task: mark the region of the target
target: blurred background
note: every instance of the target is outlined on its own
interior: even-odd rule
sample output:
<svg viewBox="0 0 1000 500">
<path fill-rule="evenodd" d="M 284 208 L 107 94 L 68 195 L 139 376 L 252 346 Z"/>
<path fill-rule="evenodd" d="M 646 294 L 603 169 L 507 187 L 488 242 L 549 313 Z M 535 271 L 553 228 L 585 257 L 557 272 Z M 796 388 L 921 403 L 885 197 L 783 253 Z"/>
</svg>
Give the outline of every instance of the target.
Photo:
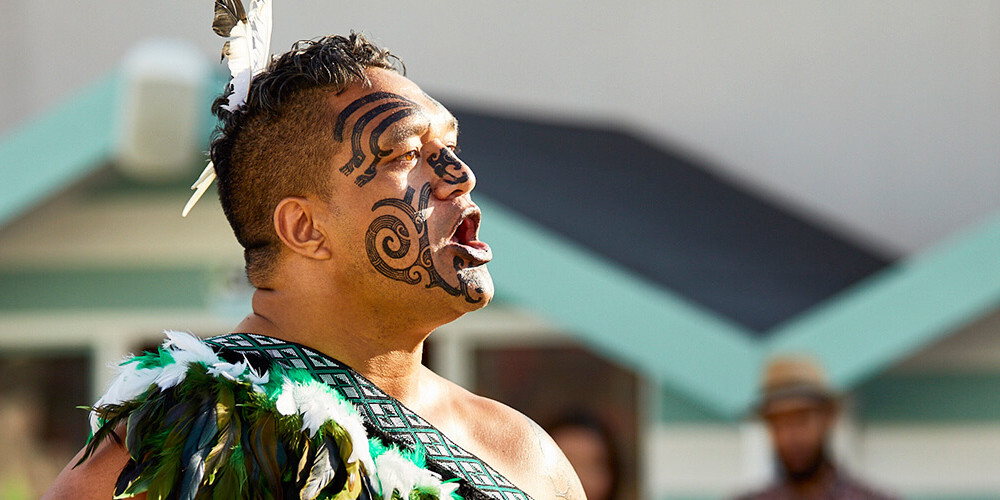
<svg viewBox="0 0 1000 500">
<path fill-rule="evenodd" d="M 775 353 L 802 352 L 820 359 L 835 387 L 850 397 L 832 443 L 837 461 L 857 476 L 910 499 L 1000 498 L 1000 122 L 1000 2 L 860 1 L 661 1 L 355 2 L 276 0 L 272 53 L 284 52 L 295 39 L 359 30 L 402 57 L 410 77 L 460 117 L 462 157 L 478 174 L 477 200 L 484 208 L 482 239 L 494 247 L 495 304 L 442 328 L 428 341 L 427 364 L 466 387 L 511 404 L 545 426 L 581 413 L 609 429 L 618 466 L 616 499 L 718 499 L 767 483 L 776 468 L 765 428 L 751 415 L 763 362 Z M 212 192 L 183 220 L 179 215 L 204 160 L 212 120 L 207 106 L 227 80 L 208 0 L 142 3 L 108 0 L 58 3 L 0 0 L 0 276 L 0 441 L 0 498 L 36 497 L 87 437 L 85 411 L 75 408 L 95 401 L 122 355 L 160 343 L 163 329 L 189 330 L 204 337 L 226 332 L 248 311 L 249 286 L 242 274 L 242 257 Z"/>
</svg>

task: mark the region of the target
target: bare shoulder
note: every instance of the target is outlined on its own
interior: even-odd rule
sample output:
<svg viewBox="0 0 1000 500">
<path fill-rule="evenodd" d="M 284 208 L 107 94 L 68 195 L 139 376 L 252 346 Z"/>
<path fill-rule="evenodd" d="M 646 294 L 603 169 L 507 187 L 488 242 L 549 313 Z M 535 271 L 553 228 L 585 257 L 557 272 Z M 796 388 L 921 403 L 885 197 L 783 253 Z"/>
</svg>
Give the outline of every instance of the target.
<svg viewBox="0 0 1000 500">
<path fill-rule="evenodd" d="M 113 497 L 116 480 L 129 459 L 128 453 L 123 446 L 109 439 L 98 446 L 93 455 L 79 465 L 75 465 L 83 455 L 83 449 L 69 462 L 43 497 L 43 500 L 72 499 L 105 499 Z M 132 498 L 145 499 L 145 493 Z"/>
<path fill-rule="evenodd" d="M 536 423 L 523 414 L 504 404 L 472 393 L 448 381 L 443 381 L 448 384 L 448 416 L 436 415 L 436 419 L 446 423 L 444 427 L 431 420 L 437 426 L 459 444 L 477 455 L 527 493 L 537 500 L 554 499 L 585 499 L 580 481 L 569 462 L 550 436 Z"/>
</svg>

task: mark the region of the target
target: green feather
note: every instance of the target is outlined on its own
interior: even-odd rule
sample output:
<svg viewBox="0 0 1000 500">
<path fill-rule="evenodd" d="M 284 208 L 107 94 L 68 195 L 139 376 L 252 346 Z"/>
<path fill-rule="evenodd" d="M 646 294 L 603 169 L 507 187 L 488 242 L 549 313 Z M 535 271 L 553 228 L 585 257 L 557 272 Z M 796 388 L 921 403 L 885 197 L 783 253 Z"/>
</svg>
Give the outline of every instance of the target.
<svg viewBox="0 0 1000 500">
<path fill-rule="evenodd" d="M 327 422 L 322 427 L 323 434 L 332 437 L 337 446 L 339 453 L 340 460 L 347 462 L 353 452 L 354 443 L 352 443 L 350 436 L 344 428 L 337 424 L 332 422 Z M 367 443 L 358 443 L 357 446 L 363 446 Z"/>
<path fill-rule="evenodd" d="M 127 403 L 120 405 L 108 405 L 102 408 L 94 410 L 98 413 L 98 418 L 102 425 L 94 432 L 86 446 L 83 456 L 74 466 L 78 466 L 89 458 L 104 441 L 110 438 L 118 445 L 122 445 L 122 440 L 116 431 L 122 422 L 127 418 L 129 409 L 139 405 Z"/>
<path fill-rule="evenodd" d="M 244 444 L 255 466 L 261 486 L 264 491 L 279 491 L 281 482 L 281 469 L 278 462 L 277 451 L 278 438 L 275 419 L 271 413 L 263 413 L 249 426 Z"/>
<path fill-rule="evenodd" d="M 205 462 L 205 468 L 209 483 L 213 483 L 221 467 L 225 465 L 233 450 L 238 444 L 241 433 L 240 417 L 236 412 L 235 397 L 231 388 L 226 384 L 219 384 L 217 388 L 217 399 L 215 409 L 219 437 L 207 456 Z"/>
<path fill-rule="evenodd" d="M 304 440 L 299 450 L 300 456 L 297 467 L 295 479 L 300 490 L 305 483 L 309 476 L 308 474 L 315 456 L 315 451 L 313 448 L 310 440 Z"/>
</svg>

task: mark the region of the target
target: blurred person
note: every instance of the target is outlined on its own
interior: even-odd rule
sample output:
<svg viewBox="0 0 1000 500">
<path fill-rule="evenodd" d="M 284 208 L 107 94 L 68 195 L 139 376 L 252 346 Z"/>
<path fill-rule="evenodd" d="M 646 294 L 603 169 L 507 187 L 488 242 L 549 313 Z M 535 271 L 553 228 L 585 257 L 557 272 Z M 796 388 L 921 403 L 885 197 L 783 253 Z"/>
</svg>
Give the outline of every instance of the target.
<svg viewBox="0 0 1000 500">
<path fill-rule="evenodd" d="M 839 397 L 828 384 L 823 370 L 815 360 L 804 356 L 786 356 L 773 359 L 764 370 L 761 390 L 762 394 L 757 411 L 768 429 L 776 459 L 778 479 L 764 490 L 737 497 L 741 500 L 888 500 L 893 498 L 879 492 L 851 477 L 833 462 L 829 452 L 829 442 L 840 411 Z"/>
<path fill-rule="evenodd" d="M 211 160 L 185 213 L 217 175 L 222 207 L 244 252 L 248 277 L 255 288 L 251 313 L 228 334 L 204 340 L 174 331 L 160 349 L 122 362 L 119 375 L 92 410 L 93 439 L 61 473 L 46 498 L 102 498 L 138 496 L 177 498 L 453 498 L 585 499 L 577 474 L 547 433 L 516 410 L 470 393 L 420 364 L 425 339 L 436 328 L 487 304 L 493 296 L 489 247 L 477 238 L 481 213 L 470 197 L 477 177 L 457 156 L 458 124 L 450 112 L 403 75 L 395 57 L 356 34 L 298 42 L 287 52 L 272 60 L 264 43 L 269 37 L 269 2 L 254 0 L 248 15 L 234 0 L 216 1 L 215 31 L 228 38 L 225 50 L 234 79 L 212 108 L 222 122 L 210 149 Z"/>
<path fill-rule="evenodd" d="M 41 405 L 36 396 L 32 394 L 23 386 L 12 386 L 9 393 L 0 398 L 0 426 L 4 431 L 0 436 L 0 449 L 3 453 L 0 463 L 0 498 L 7 500 L 24 500 L 38 498 L 44 491 L 46 485 L 56 477 L 64 457 L 53 457 L 54 453 L 47 449 L 40 437 Z"/>
<path fill-rule="evenodd" d="M 618 489 L 620 480 L 620 471 L 616 444 L 611 431 L 602 421 L 588 412 L 576 411 L 566 413 L 545 428 L 572 465 L 580 479 L 585 493 L 588 500 L 612 500 L 619 497 Z"/>
</svg>

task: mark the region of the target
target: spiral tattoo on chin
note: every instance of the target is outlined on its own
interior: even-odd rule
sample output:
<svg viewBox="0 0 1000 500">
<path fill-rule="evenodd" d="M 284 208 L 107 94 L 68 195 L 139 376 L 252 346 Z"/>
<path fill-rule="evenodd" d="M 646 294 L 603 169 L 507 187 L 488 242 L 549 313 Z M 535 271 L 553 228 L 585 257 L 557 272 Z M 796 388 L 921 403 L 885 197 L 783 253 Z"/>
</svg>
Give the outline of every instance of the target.
<svg viewBox="0 0 1000 500">
<path fill-rule="evenodd" d="M 415 190 L 409 186 L 403 198 L 387 198 L 377 201 L 371 211 L 389 211 L 377 217 L 371 222 L 365 236 L 365 245 L 368 257 L 374 268 L 388 278 L 414 285 L 425 283 L 425 288 L 439 287 L 452 296 L 463 296 L 468 303 L 477 303 L 482 301 L 483 288 L 472 285 L 458 273 L 458 287 L 454 287 L 444 280 L 435 267 L 432 258 L 424 213 L 431 194 L 431 183 L 426 183 L 422 186 L 416 206 L 413 205 Z M 452 260 L 455 272 L 467 268 L 467 263 L 457 256 Z"/>
</svg>

